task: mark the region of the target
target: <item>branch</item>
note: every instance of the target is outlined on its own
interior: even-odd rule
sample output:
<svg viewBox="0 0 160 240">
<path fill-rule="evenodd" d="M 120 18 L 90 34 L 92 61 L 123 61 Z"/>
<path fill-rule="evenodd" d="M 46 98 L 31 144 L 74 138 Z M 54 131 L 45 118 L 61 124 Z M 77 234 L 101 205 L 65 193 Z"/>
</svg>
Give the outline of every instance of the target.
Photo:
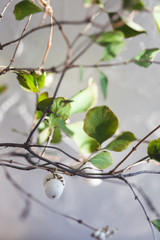
<svg viewBox="0 0 160 240">
<path fill-rule="evenodd" d="M 17 45 L 15 49 L 11 60 L 10 61 L 10 62 L 7 68 L 10 68 L 12 64 L 14 61 L 18 48 L 20 44 L 21 40 L 19 40 Z M 32 16 L 31 14 L 28 18 L 28 19 L 22 32 L 21 37 L 23 36 L 28 26 Z M 4 70 L 5 72 L 5 69 Z"/>
<path fill-rule="evenodd" d="M 74 221 L 94 231 L 98 230 L 97 229 L 91 226 L 80 219 L 78 219 L 74 217 L 68 215 L 55 210 L 35 197 L 33 195 L 29 193 L 24 189 L 14 180 L 6 169 L 7 168 L 3 167 L 5 174 L 6 177 L 11 184 L 20 192 L 26 196 L 24 197 L 26 197 L 30 200 L 31 200 L 47 210 L 55 214 L 66 218 Z"/>
<path fill-rule="evenodd" d="M 4 16 L 4 14 L 6 10 L 10 4 L 13 0 L 9 0 L 9 1 L 5 6 L 1 13 L 0 14 L 0 22 Z"/>
<path fill-rule="evenodd" d="M 156 237 L 154 232 L 153 227 L 152 225 L 149 217 L 143 204 L 135 192 L 131 184 L 127 181 L 123 175 L 120 175 L 122 176 L 118 178 L 120 179 L 126 183 L 128 185 L 135 197 L 135 201 L 136 199 L 139 203 L 146 217 L 150 227 L 152 234 L 154 240 L 156 240 Z"/>
<path fill-rule="evenodd" d="M 18 38 L 17 38 L 14 40 L 8 42 L 4 44 L 0 44 L 0 50 L 2 50 L 7 46 L 16 42 L 24 38 L 34 32 L 39 30 L 53 26 L 56 26 L 57 24 L 58 23 L 55 23 L 51 24 L 44 24 L 46 25 L 36 27 L 32 29 L 27 32 L 22 36 Z M 83 20 L 77 21 L 60 21 L 59 24 L 64 25 L 81 25 L 87 23 L 88 23 L 89 20 L 87 19 Z"/>
<path fill-rule="evenodd" d="M 46 115 L 49 111 L 55 99 L 60 86 L 62 82 L 64 76 L 67 70 L 67 68 L 66 66 L 60 77 L 55 90 L 53 95 L 51 103 L 49 105 L 44 112 L 42 116 L 34 127 L 31 131 L 27 139 L 25 144 L 28 145 L 29 145 L 29 144 L 31 141 L 31 139 L 34 133 L 37 129 L 39 125 L 42 121 Z"/>
<path fill-rule="evenodd" d="M 119 162 L 113 170 L 111 170 L 111 173 L 114 173 L 117 168 L 132 154 L 136 149 L 137 151 L 137 149 L 141 143 L 145 140 L 156 131 L 160 128 L 160 125 L 159 125 L 154 129 L 141 140 L 135 145 L 132 149 L 122 160 L 122 161 Z"/>
<path fill-rule="evenodd" d="M 50 146 L 42 145 L 32 144 L 28 146 L 32 148 L 33 147 L 41 148 L 52 149 L 53 149 L 57 150 L 61 152 L 70 158 L 76 161 L 76 162 L 80 162 L 80 160 L 70 155 L 70 154 L 59 148 L 54 146 Z"/>
</svg>

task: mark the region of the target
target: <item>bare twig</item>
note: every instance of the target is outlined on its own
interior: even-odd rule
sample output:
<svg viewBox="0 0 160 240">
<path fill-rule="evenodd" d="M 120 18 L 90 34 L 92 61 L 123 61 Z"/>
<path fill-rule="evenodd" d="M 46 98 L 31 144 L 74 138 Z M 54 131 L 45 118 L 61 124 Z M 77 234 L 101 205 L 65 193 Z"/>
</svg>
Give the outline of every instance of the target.
<svg viewBox="0 0 160 240">
<path fill-rule="evenodd" d="M 134 195 L 135 197 L 135 201 L 136 199 L 139 203 L 146 217 L 150 227 L 152 234 L 154 240 L 156 240 L 156 238 L 153 228 L 152 224 L 149 217 L 143 204 L 135 192 L 133 186 L 126 180 L 124 176 L 120 176 L 122 177 L 119 177 L 119 179 L 123 180 L 129 187 Z"/>
<path fill-rule="evenodd" d="M 10 4 L 13 0 L 9 0 L 9 1 L 5 6 L 0 14 L 0 22 L 4 16 L 4 14 L 6 10 Z"/>
<path fill-rule="evenodd" d="M 12 64 L 14 61 L 18 48 L 20 44 L 21 40 L 19 40 L 17 45 L 15 49 L 11 60 L 10 61 L 10 62 L 7 68 L 10 68 Z M 28 18 L 27 23 L 26 23 L 21 35 L 21 38 L 23 36 L 28 26 L 32 16 L 31 14 Z M 4 70 L 5 72 L 5 69 Z"/>
<path fill-rule="evenodd" d="M 50 18 L 50 25 L 51 23 L 49 36 L 47 48 L 43 59 L 42 62 L 40 69 L 43 69 L 45 63 L 50 49 L 52 44 L 53 27 L 53 20 L 52 16 L 53 12 L 52 7 L 50 5 L 50 1 L 47 1 L 45 4 L 45 9 L 42 20 L 40 26 L 44 25 L 43 24 L 43 22 L 46 16 L 46 14 L 48 14 Z"/>
<path fill-rule="evenodd" d="M 31 194 L 29 193 L 20 186 L 11 176 L 5 167 L 3 167 L 5 174 L 5 175 L 8 180 L 15 188 L 16 189 L 23 194 L 24 194 L 24 196 L 36 203 L 47 210 L 55 214 L 66 218 L 74 221 L 94 231 L 98 230 L 97 229 L 84 222 L 83 220 L 79 219 L 76 218 L 60 212 L 55 210 L 46 204 L 41 201 Z"/>
<path fill-rule="evenodd" d="M 4 44 L 0 44 L 0 50 L 4 49 L 5 47 L 14 43 L 24 38 L 34 32 L 45 28 L 50 28 L 48 27 L 59 25 L 56 23 L 51 24 L 53 25 L 49 24 L 44 24 L 46 25 L 36 27 L 32 29 L 27 32 L 21 37 L 19 37 L 14 40 L 12 40 Z M 84 19 L 86 20 L 76 21 L 59 21 L 58 23 L 62 25 L 82 25 L 88 22 L 88 19 Z"/>
<path fill-rule="evenodd" d="M 116 166 L 111 172 L 114 173 L 117 168 L 132 154 L 139 146 L 139 145 L 151 135 L 160 128 L 160 125 L 159 125 L 148 134 L 140 141 L 135 145 L 132 149 L 122 160 L 122 161 L 119 162 Z"/>
</svg>

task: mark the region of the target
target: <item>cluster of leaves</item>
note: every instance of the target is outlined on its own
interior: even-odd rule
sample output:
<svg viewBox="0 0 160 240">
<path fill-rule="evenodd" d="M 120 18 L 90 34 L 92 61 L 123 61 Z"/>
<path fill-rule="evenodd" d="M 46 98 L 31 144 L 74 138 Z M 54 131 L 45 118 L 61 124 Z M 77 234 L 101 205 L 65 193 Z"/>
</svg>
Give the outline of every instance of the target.
<svg viewBox="0 0 160 240">
<path fill-rule="evenodd" d="M 106 106 L 94 107 L 97 97 L 97 88 L 94 82 L 91 82 L 87 88 L 81 91 L 68 100 L 63 97 L 56 98 L 54 102 L 52 102 L 52 98 L 48 97 L 48 93 L 44 92 L 40 94 L 37 103 L 37 119 L 39 119 L 50 106 L 50 109 L 45 118 L 41 123 L 39 127 L 39 134 L 38 141 L 40 145 L 48 141 L 52 143 L 57 143 L 61 141 L 62 137 L 62 131 L 68 136 L 73 138 L 82 153 L 92 153 L 96 151 L 101 151 L 89 160 L 98 168 L 103 169 L 111 165 L 113 162 L 111 155 L 107 150 L 120 152 L 128 147 L 130 143 L 136 139 L 133 133 L 129 132 L 123 132 L 112 141 L 104 147 L 102 152 L 102 144 L 114 135 L 118 127 L 118 120 L 114 113 Z M 142 27 L 128 18 L 125 18 L 116 12 L 107 12 L 103 10 L 105 14 L 109 17 L 112 28 L 112 31 L 104 32 L 88 36 L 92 41 L 105 49 L 100 60 L 101 61 L 108 61 L 113 59 L 122 51 L 125 44 L 125 39 L 133 37 L 146 32 Z M 40 90 L 44 87 L 45 79 L 44 73 L 38 74 L 34 72 L 17 72 L 17 78 L 22 88 L 35 93 L 40 93 Z M 17 20 L 21 20 L 31 14 L 44 11 L 32 2 L 27 0 L 24 0 L 15 5 L 14 13 Z M 142 67 L 149 67 L 154 58 L 160 50 L 159 48 L 153 48 L 151 49 L 145 49 L 129 61 L 131 61 Z M 141 0 L 123 0 L 122 2 L 123 8 L 129 11 L 137 10 L 141 11 L 147 8 Z M 100 83 L 102 92 L 105 98 L 106 97 L 108 80 L 106 74 L 99 69 Z M 84 121 L 66 124 L 66 122 L 72 114 L 74 114 L 87 111 Z M 159 160 L 159 153 L 154 144 L 150 144 L 148 148 L 148 153 L 150 157 Z M 91 7 L 93 4 L 103 9 L 103 5 L 101 0 L 83 0 L 84 7 Z M 160 6 L 156 6 L 153 12 L 153 16 L 159 31 L 160 28 L 159 12 Z M 155 155 L 155 150 L 157 155 Z"/>
<path fill-rule="evenodd" d="M 96 101 L 97 97 L 97 86 L 93 81 L 89 81 L 89 86 L 76 94 L 68 100 L 62 97 L 57 97 L 52 104 L 52 98 L 49 98 L 47 93 L 42 93 L 39 97 L 37 107 L 37 118 L 41 117 L 48 107 L 48 106 L 52 105 L 44 120 L 40 125 L 39 128 L 40 133 L 38 139 L 39 144 L 42 144 L 46 142 L 50 139 L 51 143 L 57 143 L 61 141 L 62 136 L 61 131 L 74 140 L 78 146 L 81 153 L 85 155 L 96 152 L 100 152 L 90 159 L 89 160 L 93 165 L 100 169 L 104 169 L 108 167 L 113 164 L 113 159 L 109 151 L 114 151 L 119 152 L 125 150 L 129 145 L 132 142 L 136 139 L 133 133 L 129 132 L 123 132 L 120 134 L 112 141 L 104 147 L 102 149 L 102 143 L 103 143 L 114 135 L 117 129 L 119 124 L 118 119 L 112 111 L 106 106 L 93 107 Z M 72 116 L 70 115 L 80 113 L 87 111 L 84 121 L 80 121 L 72 123 L 66 124 L 66 121 Z"/>
</svg>

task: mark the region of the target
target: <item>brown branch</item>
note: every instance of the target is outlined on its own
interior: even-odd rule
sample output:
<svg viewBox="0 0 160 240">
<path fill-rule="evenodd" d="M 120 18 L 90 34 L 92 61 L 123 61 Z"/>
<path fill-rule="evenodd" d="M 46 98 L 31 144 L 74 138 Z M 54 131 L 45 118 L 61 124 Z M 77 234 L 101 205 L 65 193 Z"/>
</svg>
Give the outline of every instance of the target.
<svg viewBox="0 0 160 240">
<path fill-rule="evenodd" d="M 50 5 L 49 0 L 46 4 L 44 13 L 40 26 L 42 25 L 44 20 L 46 16 L 46 14 L 48 14 L 50 18 L 50 24 L 51 24 L 49 36 L 47 47 L 45 54 L 43 58 L 42 63 L 40 69 L 43 69 L 43 67 L 45 63 L 51 47 L 52 43 L 53 27 L 53 20 L 52 16 L 53 12 L 52 7 Z"/>
<path fill-rule="evenodd" d="M 125 161 L 126 161 L 127 158 L 136 150 L 137 150 L 137 149 L 142 142 L 143 144 L 144 139 L 145 140 L 156 131 L 160 128 L 160 125 L 159 125 L 154 129 L 141 140 L 135 145 L 132 149 L 122 160 L 123 161 L 121 161 L 117 164 L 113 170 L 111 170 L 112 175 L 118 167 Z"/>
<path fill-rule="evenodd" d="M 67 68 L 65 68 L 60 77 L 55 90 L 53 95 L 51 103 L 49 105 L 44 112 L 42 116 L 34 127 L 31 131 L 27 139 L 25 144 L 28 145 L 29 145 L 29 144 L 31 141 L 31 139 L 34 133 L 37 129 L 39 125 L 42 121 L 46 115 L 49 111 L 55 99 L 60 86 L 62 82 L 64 76 L 67 70 Z"/>
<path fill-rule="evenodd" d="M 0 50 L 4 50 L 2 49 L 5 48 L 5 47 L 14 43 L 24 38 L 34 32 L 39 30 L 53 26 L 55 26 L 58 24 L 56 23 L 51 24 L 53 25 L 49 24 L 48 24 L 41 26 L 36 27 L 32 29 L 27 32 L 21 37 L 19 37 L 14 40 L 7 42 L 4 44 L 0 44 Z M 88 23 L 88 19 L 84 19 L 86 20 L 74 21 L 59 21 L 59 24 L 64 25 L 81 25 L 87 23 Z"/>
<path fill-rule="evenodd" d="M 153 228 L 151 221 L 143 204 L 135 192 L 133 187 L 132 186 L 124 177 L 125 176 L 122 176 L 118 178 L 120 179 L 126 183 L 128 185 L 132 192 L 135 197 L 135 201 L 136 199 L 139 203 L 145 215 L 150 227 L 152 234 L 154 240 L 156 240 L 156 238 Z"/>
<path fill-rule="evenodd" d="M 94 231 L 98 230 L 97 229 L 84 222 L 84 221 L 63 213 L 56 210 L 55 210 L 46 204 L 41 201 L 37 198 L 31 194 L 29 193 L 16 182 L 11 176 L 5 167 L 3 167 L 5 174 L 5 175 L 8 180 L 15 188 L 16 189 L 23 194 L 24 194 L 24 196 L 36 203 L 47 210 L 55 214 L 66 218 L 74 221 Z"/>
<path fill-rule="evenodd" d="M 21 40 L 19 40 L 17 45 L 15 49 L 11 60 L 10 61 L 9 65 L 8 65 L 7 69 L 9 69 L 14 61 L 18 48 L 20 44 Z M 28 18 L 27 23 L 26 23 L 24 28 L 20 37 L 22 37 L 24 34 L 28 26 L 32 16 L 31 14 Z M 4 71 L 6 70 L 5 68 Z"/>
</svg>

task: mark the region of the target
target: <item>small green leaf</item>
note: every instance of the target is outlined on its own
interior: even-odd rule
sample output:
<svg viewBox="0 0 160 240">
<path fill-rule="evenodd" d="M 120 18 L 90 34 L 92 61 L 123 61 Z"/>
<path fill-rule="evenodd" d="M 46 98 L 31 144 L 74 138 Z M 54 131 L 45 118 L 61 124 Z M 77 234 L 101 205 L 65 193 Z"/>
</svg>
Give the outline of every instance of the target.
<svg viewBox="0 0 160 240">
<path fill-rule="evenodd" d="M 15 5 L 14 10 L 14 14 L 16 18 L 16 20 L 21 20 L 25 18 L 25 17 L 30 15 L 31 14 L 37 13 L 42 11 L 39 7 L 32 2 L 28 0 L 24 0 L 20 2 Z"/>
<path fill-rule="evenodd" d="M 93 79 L 90 79 L 88 87 L 83 90 L 82 90 L 76 94 L 72 97 L 71 98 L 72 102 L 71 103 L 71 113 L 73 114 L 83 112 L 94 106 L 97 100 L 98 95 L 98 91 L 96 83 L 91 80 Z"/>
<path fill-rule="evenodd" d="M 40 94 L 38 98 L 38 102 L 39 102 L 43 100 L 48 98 L 48 92 L 44 92 Z"/>
<path fill-rule="evenodd" d="M 7 86 L 6 85 L 0 85 L 0 94 L 4 92 L 5 90 L 6 92 Z"/>
<path fill-rule="evenodd" d="M 68 128 L 63 120 L 59 118 L 56 119 L 57 124 L 59 127 L 67 136 L 72 137 L 73 136 L 73 132 Z"/>
<path fill-rule="evenodd" d="M 138 35 L 146 32 L 144 28 L 141 27 L 141 26 L 134 22 L 129 19 L 125 18 L 123 19 L 120 15 L 115 21 L 114 16 L 118 14 L 114 12 L 112 13 L 108 13 L 109 16 L 111 21 L 112 26 L 114 30 L 121 31 L 124 35 L 125 38 L 129 38 L 134 37 Z"/>
<path fill-rule="evenodd" d="M 84 131 L 91 137 L 96 139 L 100 144 L 109 138 L 114 134 L 118 127 L 118 120 L 114 113 L 106 106 L 99 106 L 101 107 L 97 107 L 90 109 L 86 115 L 84 122 Z"/>
<path fill-rule="evenodd" d="M 43 113 L 42 111 L 36 111 L 36 119 L 40 119 L 42 117 Z"/>
<path fill-rule="evenodd" d="M 150 49 L 146 49 L 141 52 L 133 59 L 136 64 L 138 65 L 146 68 L 150 66 L 155 56 L 159 53 L 160 49 L 158 48 L 154 48 Z"/>
<path fill-rule="evenodd" d="M 91 153 L 98 149 L 99 147 L 99 143 L 94 139 L 90 137 L 84 132 L 83 127 L 83 122 L 74 122 L 76 123 L 69 124 L 67 127 L 73 132 L 73 136 L 72 137 L 74 141 L 75 141 L 79 148 L 82 153 Z"/>
<path fill-rule="evenodd" d="M 160 219 L 156 219 L 151 221 L 152 223 L 159 232 L 160 232 Z"/>
<path fill-rule="evenodd" d="M 96 167 L 99 169 L 105 169 L 112 165 L 114 161 L 113 160 L 113 159 L 110 153 L 106 151 L 103 151 L 101 152 L 90 159 L 89 162 L 90 162 Z"/>
<path fill-rule="evenodd" d="M 113 151 L 120 152 L 126 149 L 132 142 L 136 140 L 136 138 L 132 132 L 123 132 L 118 136 L 105 147 L 105 149 Z"/>
<path fill-rule="evenodd" d="M 57 126 L 56 128 L 55 126 L 53 136 L 51 142 L 52 143 L 54 143 L 55 144 L 60 142 L 62 137 L 61 134 L 60 130 Z"/>
<path fill-rule="evenodd" d="M 36 82 L 33 76 L 29 74 L 21 73 L 17 73 L 17 78 L 21 87 L 25 90 L 33 92 L 39 92 L 39 90 L 36 85 Z"/>
<path fill-rule="evenodd" d="M 50 113 L 52 113 L 57 117 L 61 117 L 64 121 L 68 119 L 70 117 L 71 109 L 71 103 L 67 101 L 68 100 L 62 97 L 57 97 L 59 98 L 56 98 L 52 105 L 50 109 Z M 51 103 L 52 102 L 52 98 L 48 98 L 46 99 L 45 99 L 39 102 L 37 106 L 37 110 L 39 110 L 43 112 L 46 110 Z"/>
<path fill-rule="evenodd" d="M 56 123 L 57 116 L 54 115 L 56 114 L 50 114 L 48 120 L 48 124 L 51 130 L 54 126 L 57 126 L 57 121 Z"/>
<path fill-rule="evenodd" d="M 125 43 L 126 42 L 115 42 L 111 43 L 108 43 L 102 55 L 101 60 L 102 61 L 108 61 L 113 59 L 123 50 Z"/>
<path fill-rule="evenodd" d="M 45 81 L 45 77 L 44 72 L 40 75 L 39 75 L 34 71 L 32 72 L 31 73 L 31 74 L 33 77 L 35 81 L 35 82 L 39 89 L 42 89 L 44 87 Z"/>
<path fill-rule="evenodd" d="M 41 145 L 47 141 L 50 134 L 50 128 L 48 127 L 46 128 L 39 133 L 38 139 L 38 143 Z"/>
<path fill-rule="evenodd" d="M 90 37 L 92 40 L 93 41 L 102 46 L 106 48 L 105 49 L 103 55 L 101 59 L 101 61 L 111 60 L 117 56 L 122 50 L 125 44 L 124 39 L 124 34 L 120 31 L 113 31 L 109 32 L 105 32 L 99 35 L 91 35 Z"/>
<path fill-rule="evenodd" d="M 160 162 L 160 137 L 159 139 L 151 141 L 148 145 L 148 154 L 151 159 L 155 159 L 156 161 Z"/>
<path fill-rule="evenodd" d="M 89 7 L 90 7 L 95 4 L 99 6 L 101 8 L 103 8 L 103 4 L 102 4 L 101 0 L 83 0 L 83 3 L 84 7 L 88 8 Z"/>
<path fill-rule="evenodd" d="M 144 10 L 145 6 L 143 2 L 140 0 L 123 0 L 123 8 L 125 8 L 131 11 L 136 10 L 140 11 Z"/>
<path fill-rule="evenodd" d="M 107 96 L 107 91 L 108 83 L 108 79 L 106 75 L 102 72 L 100 71 L 99 77 L 100 81 L 101 90 L 104 97 L 105 99 Z"/>
<path fill-rule="evenodd" d="M 119 43 L 123 42 L 124 38 L 124 34 L 120 31 L 112 31 L 108 32 L 103 32 L 102 34 L 98 35 L 92 35 L 90 36 L 91 40 L 95 42 L 100 45 L 105 47 L 108 43 L 112 43 L 114 42 Z"/>
<path fill-rule="evenodd" d="M 38 88 L 41 89 L 44 87 L 45 81 L 45 76 L 43 72 L 41 75 L 37 77 Z"/>
<path fill-rule="evenodd" d="M 159 34 L 160 34 L 160 5 L 158 5 L 154 7 L 153 12 L 154 21 L 155 21 Z"/>
</svg>

